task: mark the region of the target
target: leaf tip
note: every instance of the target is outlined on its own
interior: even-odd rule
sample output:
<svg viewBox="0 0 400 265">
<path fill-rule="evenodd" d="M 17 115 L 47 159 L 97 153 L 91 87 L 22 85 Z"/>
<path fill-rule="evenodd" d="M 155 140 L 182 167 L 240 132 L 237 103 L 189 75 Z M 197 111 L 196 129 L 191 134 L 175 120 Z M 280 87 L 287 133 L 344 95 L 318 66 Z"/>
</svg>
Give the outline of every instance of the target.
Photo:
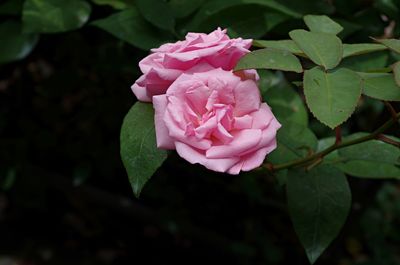
<svg viewBox="0 0 400 265">
<path fill-rule="evenodd" d="M 132 190 L 134 195 L 136 199 L 139 199 L 141 193 L 141 189 L 138 187 L 132 186 Z"/>
<path fill-rule="evenodd" d="M 307 253 L 306 251 L 307 257 L 311 265 L 313 265 L 317 260 L 322 253 L 316 253 L 313 251 L 307 251 Z"/>
</svg>

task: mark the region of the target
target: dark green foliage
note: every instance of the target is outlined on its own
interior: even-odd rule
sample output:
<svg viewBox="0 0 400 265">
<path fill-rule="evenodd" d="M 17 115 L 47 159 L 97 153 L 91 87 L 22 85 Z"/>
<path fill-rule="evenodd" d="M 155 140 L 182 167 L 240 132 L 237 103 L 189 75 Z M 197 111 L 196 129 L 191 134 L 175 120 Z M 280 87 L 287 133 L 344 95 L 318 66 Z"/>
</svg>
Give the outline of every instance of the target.
<svg viewBox="0 0 400 265">
<path fill-rule="evenodd" d="M 287 179 L 287 184 L 288 207 L 293 221 L 294 227 L 306 251 L 310 263 L 314 263 L 339 232 L 345 221 L 349 212 L 351 204 L 351 195 L 349 186 L 345 175 L 333 166 L 327 166 L 323 165 L 317 167 L 309 172 L 301 170 L 290 170 Z"/>
<path fill-rule="evenodd" d="M 83 0 L 72 0 L 68 1 L 62 0 L 26 0 L 23 5 L 22 18 L 24 25 L 24 32 L 52 33 L 63 32 L 76 29 L 81 27 L 88 21 L 91 10 L 90 4 Z"/>
<path fill-rule="evenodd" d="M 6 63 L 25 58 L 32 50 L 35 46 L 39 38 L 37 34 L 31 33 L 22 33 L 22 28 L 21 23 L 11 20 L 9 20 L 0 24 L 0 35 L 2 36 L 2 40 L 0 43 L 0 51 L 1 49 L 0 58 L 0 63 Z"/>
<path fill-rule="evenodd" d="M 121 130 L 120 143 L 121 141 L 121 156 L 129 178 L 134 193 L 138 198 L 141 191 L 144 186 L 157 169 L 167 157 L 166 151 L 158 150 L 156 146 L 156 141 L 154 125 L 154 111 L 152 105 L 139 102 L 133 106 L 124 119 Z"/>
</svg>

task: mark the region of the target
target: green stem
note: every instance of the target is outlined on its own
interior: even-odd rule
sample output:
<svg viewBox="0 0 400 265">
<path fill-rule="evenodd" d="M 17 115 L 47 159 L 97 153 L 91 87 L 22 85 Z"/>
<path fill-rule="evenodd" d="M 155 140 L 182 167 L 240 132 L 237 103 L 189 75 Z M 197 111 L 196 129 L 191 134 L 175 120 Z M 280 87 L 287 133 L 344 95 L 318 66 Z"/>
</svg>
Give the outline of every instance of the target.
<svg viewBox="0 0 400 265">
<path fill-rule="evenodd" d="M 281 164 L 271 166 L 275 172 L 276 171 L 294 167 L 299 166 L 313 162 L 315 160 L 322 160 L 324 156 L 338 149 L 375 139 L 394 124 L 400 119 L 400 112 L 395 115 L 395 117 L 389 120 L 380 127 L 370 134 L 359 138 L 347 141 L 337 142 L 331 146 L 319 152 L 307 157 L 300 159 Z"/>
</svg>

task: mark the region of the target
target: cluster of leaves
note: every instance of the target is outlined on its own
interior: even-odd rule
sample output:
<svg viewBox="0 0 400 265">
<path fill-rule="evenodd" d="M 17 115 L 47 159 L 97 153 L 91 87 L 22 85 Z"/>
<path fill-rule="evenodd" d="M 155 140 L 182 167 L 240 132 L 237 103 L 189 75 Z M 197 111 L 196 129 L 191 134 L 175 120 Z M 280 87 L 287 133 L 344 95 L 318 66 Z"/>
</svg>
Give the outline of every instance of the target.
<svg viewBox="0 0 400 265">
<path fill-rule="evenodd" d="M 289 210 L 295 229 L 308 255 L 310 262 L 314 263 L 340 230 L 349 212 L 351 203 L 351 194 L 345 174 L 363 178 L 391 178 L 400 179 L 400 156 L 399 139 L 391 138 L 395 140 L 394 145 L 376 140 L 364 133 L 357 133 L 346 137 L 343 141 L 345 145 L 341 148 L 340 139 L 328 138 L 318 140 L 306 124 L 307 119 L 292 116 L 282 117 L 285 125 L 278 134 L 278 149 L 268 158 L 274 168 L 291 168 L 288 172 L 279 173 L 286 183 Z M 344 44 L 336 35 L 343 30 L 342 26 L 326 16 L 307 15 L 303 18 L 310 31 L 301 29 L 288 32 L 291 39 L 275 41 L 255 40 L 255 45 L 263 48 L 244 56 L 238 64 L 235 70 L 252 69 L 269 69 L 294 72 L 303 74 L 302 82 L 296 83 L 299 87 L 303 87 L 306 104 L 316 119 L 333 129 L 336 128 L 348 119 L 357 108 L 361 95 L 384 101 L 400 101 L 400 90 L 398 62 L 392 65 L 363 72 L 352 69 L 352 65 L 346 62 L 346 58 L 389 49 L 400 54 L 400 41 L 395 39 L 386 39 L 376 40 L 380 44 L 368 43 Z M 321 154 L 314 160 L 305 159 L 306 171 L 302 168 L 292 168 L 299 163 L 290 164 L 290 161 L 299 161 L 315 152 Z M 400 119 L 397 114 L 393 123 Z M 358 62 L 355 58 L 354 63 Z"/>
<path fill-rule="evenodd" d="M 344 14 L 350 14 L 362 4 L 349 3 L 343 0 L 335 1 L 335 7 L 328 1 L 311 0 L 300 4 L 296 1 L 292 0 L 279 1 L 275 0 L 184 0 L 94 0 L 90 2 L 86 0 L 6 0 L 0 7 L 0 15 L 4 15 L 10 18 L 0 23 L 0 34 L 4 36 L 0 47 L 4 52 L 0 58 L 0 63 L 8 62 L 21 59 L 27 56 L 37 43 L 40 34 L 59 33 L 78 29 L 86 25 L 95 26 L 140 49 L 148 50 L 168 41 L 180 39 L 189 31 L 206 32 L 214 30 L 216 26 L 227 28 L 230 35 L 246 38 L 259 38 L 270 32 L 280 34 L 292 27 L 307 13 L 321 13 L 330 14 L 335 11 Z M 370 33 L 380 32 L 379 10 L 395 19 L 399 19 L 397 11 L 399 4 L 396 0 L 386 1 L 380 0 L 375 4 L 376 8 L 371 8 L 357 14 L 352 22 L 342 20 L 344 29 L 341 36 L 346 36 L 363 31 L 363 27 L 367 28 Z M 93 6 L 114 8 L 110 16 L 98 19 L 96 14 L 92 14 Z"/>
<path fill-rule="evenodd" d="M 0 47 L 4 52 L 0 58 L 0 64 L 24 58 L 30 53 L 37 43 L 40 34 L 59 33 L 78 29 L 86 24 L 95 26 L 108 32 L 118 38 L 140 49 L 148 50 L 161 44 L 182 37 L 189 31 L 209 31 L 215 29 L 215 25 L 230 28 L 233 35 L 239 35 L 243 37 L 260 37 L 281 22 L 293 18 L 298 18 L 302 15 L 273 0 L 268 1 L 252 0 L 243 0 L 229 1 L 225 0 L 211 1 L 200 0 L 190 1 L 172 0 L 168 1 L 160 0 L 92 0 L 93 4 L 109 6 L 117 10 L 107 17 L 89 22 L 92 8 L 86 0 L 73 0 L 69 1 L 63 0 L 9 0 L 0 6 L 0 14 L 10 15 L 11 19 L 0 24 L 0 35 L 7 37 Z M 14 19 L 22 13 L 22 20 Z M 250 19 L 246 14 L 255 12 Z M 197 13 L 189 20 L 187 19 L 195 12 Z M 272 17 L 265 19 L 267 13 Z M 245 5 L 246 13 L 242 10 Z M 259 23 L 260 19 L 263 23 Z"/>
<path fill-rule="evenodd" d="M 356 108 L 361 94 L 380 100 L 393 101 L 400 101 L 400 75 L 398 63 L 396 63 L 390 68 L 374 69 L 367 72 L 360 72 L 351 69 L 344 59 L 350 57 L 380 51 L 388 48 L 400 54 L 400 40 L 392 39 L 377 40 L 380 44 L 361 43 L 353 44 L 345 44 L 335 35 L 344 30 L 341 26 L 326 16 L 307 15 L 303 18 L 311 31 L 301 30 L 294 30 L 289 33 L 291 40 L 269 41 L 255 41 L 256 45 L 264 48 L 251 53 L 242 59 L 236 68 L 238 70 L 253 68 L 260 69 L 270 69 L 303 73 L 303 67 L 296 55 L 311 61 L 317 66 L 310 69 L 304 70 L 303 82 L 297 85 L 303 86 L 307 104 L 314 116 L 323 123 L 333 129 L 347 120 Z M 393 74 L 385 73 L 393 70 Z"/>
<path fill-rule="evenodd" d="M 345 221 L 351 207 L 351 192 L 345 174 L 365 178 L 391 178 L 400 179 L 400 149 L 396 146 L 373 139 L 382 133 L 386 126 L 374 134 L 356 133 L 343 139 L 343 146 L 334 138 L 318 139 L 308 127 L 308 118 L 306 109 L 298 95 L 288 86 L 281 88 L 269 87 L 263 94 L 264 99 L 269 103 L 283 125 L 278 134 L 278 147 L 268 158 L 271 167 L 282 171 L 276 173 L 282 182 L 286 184 L 289 211 L 296 231 L 308 255 L 310 262 L 314 263 L 339 232 Z M 363 72 L 352 69 L 346 58 L 390 49 L 400 53 L 400 41 L 393 39 L 375 40 L 381 44 L 368 43 L 344 44 L 337 35 L 343 30 L 342 26 L 326 16 L 307 15 L 303 18 L 310 31 L 300 29 L 291 31 L 289 35 L 291 39 L 274 41 L 259 40 L 254 42 L 255 46 L 264 48 L 253 51 L 240 60 L 235 70 L 252 69 L 290 71 L 303 75 L 303 81 L 295 83 L 304 89 L 305 100 L 309 109 L 318 120 L 332 129 L 336 128 L 348 119 L 356 109 L 362 95 L 385 101 L 400 101 L 400 87 L 397 82 L 399 75 L 397 63 L 390 67 L 384 67 Z M 137 103 L 126 116 L 121 135 L 121 154 L 128 172 L 135 194 L 139 195 L 141 188 L 167 157 L 166 152 L 154 148 L 154 131 L 140 129 L 151 125 L 153 117 L 152 107 L 146 104 Z M 399 139 L 390 138 L 398 144 Z M 268 79 L 268 75 L 261 78 Z"/>
<path fill-rule="evenodd" d="M 6 0 L 0 7 L 0 15 L 8 17 L 0 25 L 0 34 L 4 37 L 0 47 L 3 52 L 0 58 L 0 64 L 22 59 L 28 55 L 36 45 L 41 34 L 61 33 L 78 29 L 84 26 L 95 26 L 140 49 L 148 50 L 168 41 L 180 39 L 189 31 L 206 32 L 213 30 L 218 26 L 228 28 L 229 35 L 247 38 L 259 38 L 272 31 L 277 34 L 287 31 L 287 27 L 300 20 L 305 13 L 323 13 L 330 14 L 335 10 L 345 14 L 358 7 L 348 6 L 345 0 L 335 1 L 335 7 L 326 1 L 311 0 L 301 4 L 293 0 L 278 1 L 274 0 L 181 0 L 95 0 L 90 1 L 86 0 Z M 369 32 L 377 31 L 376 24 L 382 24 L 376 21 L 380 17 L 375 9 L 369 9 L 362 13 L 358 14 L 354 22 L 342 21 L 346 26 L 343 35 L 347 36 L 355 32 L 363 30 L 363 26 L 368 23 Z M 110 15 L 99 19 L 97 14 L 92 14 L 93 5 L 106 8 L 110 6 L 113 10 Z M 389 10 L 394 16 L 397 6 L 388 4 L 389 1 L 379 1 L 378 7 L 384 10 Z"/>
</svg>

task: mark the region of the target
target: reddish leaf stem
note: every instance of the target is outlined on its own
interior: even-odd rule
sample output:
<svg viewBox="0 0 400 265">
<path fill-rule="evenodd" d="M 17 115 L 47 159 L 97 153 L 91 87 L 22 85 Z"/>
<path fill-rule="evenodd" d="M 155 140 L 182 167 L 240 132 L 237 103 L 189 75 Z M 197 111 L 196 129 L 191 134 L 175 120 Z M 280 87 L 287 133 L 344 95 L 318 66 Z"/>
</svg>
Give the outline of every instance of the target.
<svg viewBox="0 0 400 265">
<path fill-rule="evenodd" d="M 396 115 L 397 115 L 396 111 L 393 106 L 392 106 L 390 102 L 386 101 L 384 101 L 385 106 L 386 106 L 389 111 L 391 115 L 394 120 L 397 120 Z"/>
<path fill-rule="evenodd" d="M 394 140 L 382 134 L 378 134 L 380 135 L 377 135 L 376 139 L 381 141 L 395 146 L 400 148 L 400 142 Z"/>
<path fill-rule="evenodd" d="M 336 139 L 335 144 L 337 145 L 341 143 L 342 141 L 342 136 L 341 127 L 339 126 L 338 125 L 335 129 L 335 133 Z"/>
</svg>

